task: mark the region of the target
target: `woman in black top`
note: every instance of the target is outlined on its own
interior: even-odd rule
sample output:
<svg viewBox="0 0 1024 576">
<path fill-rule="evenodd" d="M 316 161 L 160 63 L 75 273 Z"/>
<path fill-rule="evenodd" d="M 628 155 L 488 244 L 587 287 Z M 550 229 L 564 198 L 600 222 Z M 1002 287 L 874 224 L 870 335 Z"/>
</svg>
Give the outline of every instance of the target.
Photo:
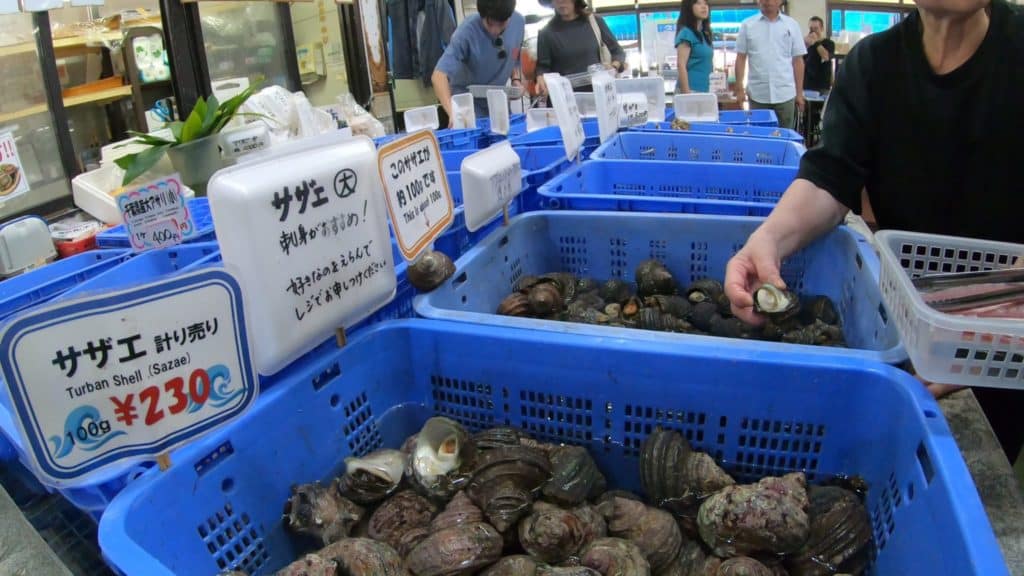
<svg viewBox="0 0 1024 576">
<path fill-rule="evenodd" d="M 765 222 L 749 238 L 747 244 L 728 264 L 725 288 L 737 316 L 748 322 L 759 322 L 752 309 L 752 290 L 763 283 L 784 286 L 779 270 L 780 261 L 839 224 L 849 210 L 861 211 L 861 189 L 865 189 L 880 228 L 1024 243 L 1024 179 L 1014 147 L 1024 130 L 1024 13 L 1004 0 L 916 0 L 917 10 L 890 30 L 869 36 L 855 46 L 840 69 L 825 112 L 821 143 L 803 156 L 798 176 Z M 1016 458 L 1024 441 L 1024 392 L 987 388 L 973 389 L 1010 461 Z M 926 382 L 935 397 L 949 392 L 950 386 Z"/>
<path fill-rule="evenodd" d="M 589 66 L 601 62 L 600 48 L 594 28 L 599 31 L 602 43 L 611 53 L 611 66 L 618 71 L 622 71 L 625 60 L 625 54 L 603 19 L 590 11 L 585 0 L 554 0 L 552 4 L 556 14 L 539 33 L 538 41 L 536 70 L 538 87 L 541 93 L 547 93 L 542 74 L 552 72 L 565 75 L 587 72 Z M 574 86 L 575 91 L 590 91 L 589 82 L 584 86 Z"/>
</svg>

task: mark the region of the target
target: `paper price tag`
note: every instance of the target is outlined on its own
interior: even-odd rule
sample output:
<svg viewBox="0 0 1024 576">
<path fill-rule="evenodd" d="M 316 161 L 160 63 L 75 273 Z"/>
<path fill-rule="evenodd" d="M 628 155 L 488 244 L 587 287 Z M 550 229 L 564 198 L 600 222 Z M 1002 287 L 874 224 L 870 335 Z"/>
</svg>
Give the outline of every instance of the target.
<svg viewBox="0 0 1024 576">
<path fill-rule="evenodd" d="M 555 110 L 567 155 L 567 158 L 571 161 L 575 159 L 579 153 L 585 138 L 579 112 L 570 81 L 558 74 L 548 73 L 543 76 L 548 89 L 552 105 Z"/>
<path fill-rule="evenodd" d="M 15 140 L 11 131 L 0 134 L 0 202 L 28 192 L 30 188 L 27 175 L 24 171 L 19 156 Z"/>
<path fill-rule="evenodd" d="M 462 182 L 465 217 L 467 229 L 472 232 L 481 228 L 494 219 L 522 190 L 521 159 L 508 141 L 504 141 L 466 157 L 463 161 L 460 168 Z"/>
<path fill-rule="evenodd" d="M 161 454 L 239 416 L 252 404 L 257 392 L 239 283 L 228 271 L 208 269 L 129 290 L 55 304 L 25 314 L 6 326 L 0 338 L 0 360 L 26 450 L 43 480 L 55 486 L 75 485 L 104 470 Z"/>
<path fill-rule="evenodd" d="M 269 131 L 266 124 L 260 123 L 254 123 L 245 127 L 221 134 L 221 139 L 223 154 L 227 158 L 238 158 L 247 154 L 268 149 L 270 145 Z"/>
<path fill-rule="evenodd" d="M 177 174 L 149 183 L 118 196 L 118 204 L 132 247 L 136 252 L 176 245 L 195 235 L 196 230 L 181 192 L 182 185 L 179 178 Z"/>
<path fill-rule="evenodd" d="M 510 118 L 509 109 L 508 98 L 506 94 L 503 90 L 487 90 L 487 98 L 489 113 L 490 129 L 492 133 L 507 135 L 509 131 Z"/>
<path fill-rule="evenodd" d="M 454 207 L 436 136 L 431 132 L 420 132 L 390 143 L 380 149 L 378 155 L 378 168 L 384 187 L 387 206 L 395 236 L 402 254 L 407 261 L 413 261 L 442 233 L 450 226 L 454 218 Z"/>
<path fill-rule="evenodd" d="M 337 132 L 305 139 L 264 156 L 217 172 L 209 185 L 210 204 L 224 265 L 235 271 L 245 291 L 259 373 L 273 374 L 335 333 L 338 328 L 354 325 L 394 297 L 396 278 L 374 143 L 366 137 L 347 137 Z"/>
<path fill-rule="evenodd" d="M 620 112 L 619 116 L 620 122 L 620 127 L 628 127 L 646 124 L 649 118 L 648 111 L 648 102 L 644 94 L 634 93 L 619 94 Z"/>
<path fill-rule="evenodd" d="M 593 75 L 593 84 L 595 104 L 597 112 L 600 139 L 602 143 L 615 135 L 620 126 L 619 114 L 620 110 L 614 79 L 610 73 L 602 72 Z"/>
</svg>

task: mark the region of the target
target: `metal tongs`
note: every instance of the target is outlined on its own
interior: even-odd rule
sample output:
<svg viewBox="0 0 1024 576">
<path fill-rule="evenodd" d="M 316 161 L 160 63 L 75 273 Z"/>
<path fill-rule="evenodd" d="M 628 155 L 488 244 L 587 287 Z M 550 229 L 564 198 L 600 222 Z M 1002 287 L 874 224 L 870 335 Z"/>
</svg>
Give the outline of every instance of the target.
<svg viewBox="0 0 1024 576">
<path fill-rule="evenodd" d="M 953 312 L 1016 301 L 1024 299 L 1024 268 L 1013 268 L 968 272 L 930 274 L 913 279 L 912 284 L 923 293 L 930 293 L 949 288 L 999 283 L 1006 284 L 1021 284 L 981 293 L 950 298 L 927 301 L 929 305 L 940 312 Z"/>
</svg>

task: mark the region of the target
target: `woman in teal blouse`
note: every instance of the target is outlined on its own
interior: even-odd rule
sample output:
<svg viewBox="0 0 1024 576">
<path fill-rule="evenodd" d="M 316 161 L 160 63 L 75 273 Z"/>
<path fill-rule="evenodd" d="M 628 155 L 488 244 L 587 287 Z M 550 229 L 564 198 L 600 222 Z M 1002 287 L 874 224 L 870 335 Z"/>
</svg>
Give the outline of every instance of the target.
<svg viewBox="0 0 1024 576">
<path fill-rule="evenodd" d="M 713 65 L 714 52 L 711 33 L 710 10 L 707 0 L 683 0 L 679 18 L 677 22 L 675 44 L 677 51 L 677 65 L 679 76 L 676 93 L 710 92 L 709 78 Z"/>
</svg>

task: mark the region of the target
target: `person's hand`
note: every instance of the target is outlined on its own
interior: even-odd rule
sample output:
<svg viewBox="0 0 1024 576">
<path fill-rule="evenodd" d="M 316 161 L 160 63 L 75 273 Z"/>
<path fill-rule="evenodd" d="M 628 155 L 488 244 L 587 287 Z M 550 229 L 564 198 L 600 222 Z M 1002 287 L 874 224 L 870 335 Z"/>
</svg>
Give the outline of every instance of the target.
<svg viewBox="0 0 1024 576">
<path fill-rule="evenodd" d="M 548 93 L 546 83 L 542 75 L 538 75 L 537 78 L 536 87 L 538 95 L 546 96 Z"/>
<path fill-rule="evenodd" d="M 806 99 L 803 93 L 797 93 L 795 100 L 796 108 L 802 113 L 806 108 Z"/>
<path fill-rule="evenodd" d="M 952 385 L 948 384 L 939 384 L 931 382 L 923 378 L 919 375 L 915 374 L 914 377 L 922 383 L 935 400 L 938 400 L 965 388 L 965 386 Z"/>
<path fill-rule="evenodd" d="M 741 103 L 746 100 L 746 92 L 744 87 L 740 85 L 736 85 L 734 89 L 735 96 L 736 100 Z"/>
<path fill-rule="evenodd" d="M 754 325 L 761 325 L 765 320 L 753 310 L 753 292 L 763 284 L 771 284 L 781 289 L 786 287 L 779 270 L 780 262 L 778 247 L 774 241 L 759 236 L 755 233 L 750 238 L 745 246 L 728 262 L 724 285 L 725 293 L 730 301 L 733 314 L 742 321 Z"/>
<path fill-rule="evenodd" d="M 810 46 L 817 42 L 818 40 L 817 34 L 814 32 L 810 32 L 805 38 L 805 45 Z"/>
</svg>

